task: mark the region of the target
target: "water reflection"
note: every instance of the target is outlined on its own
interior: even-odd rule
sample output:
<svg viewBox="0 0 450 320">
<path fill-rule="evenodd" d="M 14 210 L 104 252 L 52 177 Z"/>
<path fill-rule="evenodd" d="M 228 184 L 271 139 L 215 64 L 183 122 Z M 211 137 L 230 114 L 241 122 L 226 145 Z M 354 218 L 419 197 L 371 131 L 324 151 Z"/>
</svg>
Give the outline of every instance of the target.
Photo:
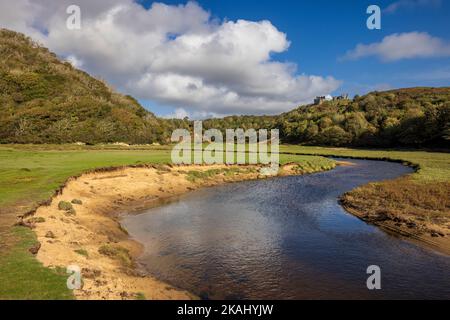
<svg viewBox="0 0 450 320">
<path fill-rule="evenodd" d="M 161 279 L 202 296 L 214 299 L 232 298 L 255 299 L 384 298 L 450 298 L 450 259 L 385 233 L 347 214 L 337 203 L 337 197 L 345 192 L 368 182 L 389 179 L 409 173 L 411 169 L 398 164 L 374 161 L 352 160 L 357 166 L 339 167 L 332 171 L 308 176 L 279 178 L 270 180 L 239 183 L 197 191 L 182 197 L 177 202 L 149 210 L 141 215 L 125 217 L 123 224 L 134 238 L 145 244 L 145 252 L 140 261 L 147 271 Z M 374 263 L 382 268 L 382 290 L 375 292 L 366 290 L 366 268 Z"/>
</svg>

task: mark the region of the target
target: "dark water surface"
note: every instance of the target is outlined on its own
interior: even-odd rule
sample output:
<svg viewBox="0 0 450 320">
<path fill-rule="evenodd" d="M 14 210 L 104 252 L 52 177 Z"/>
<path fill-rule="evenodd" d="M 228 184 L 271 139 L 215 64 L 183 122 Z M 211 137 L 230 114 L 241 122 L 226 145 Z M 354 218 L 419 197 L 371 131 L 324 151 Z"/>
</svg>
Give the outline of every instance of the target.
<svg viewBox="0 0 450 320">
<path fill-rule="evenodd" d="M 337 198 L 345 192 L 369 182 L 394 178 L 409 173 L 411 169 L 395 163 L 359 160 L 348 160 L 358 165 L 349 167 L 339 167 L 332 171 L 312 175 L 237 183 L 197 191 L 182 197 L 176 202 L 123 219 L 123 225 L 135 239 L 145 245 L 145 252 L 140 261 L 147 272 L 176 286 L 211 299 L 235 298 L 250 299 L 275 299 L 408 298 L 450 298 L 450 258 L 386 233 L 361 221 L 345 212 L 338 203 Z M 369 291 L 366 286 L 367 275 L 366 270 L 369 265 L 379 265 L 382 273 L 382 291 Z"/>
</svg>

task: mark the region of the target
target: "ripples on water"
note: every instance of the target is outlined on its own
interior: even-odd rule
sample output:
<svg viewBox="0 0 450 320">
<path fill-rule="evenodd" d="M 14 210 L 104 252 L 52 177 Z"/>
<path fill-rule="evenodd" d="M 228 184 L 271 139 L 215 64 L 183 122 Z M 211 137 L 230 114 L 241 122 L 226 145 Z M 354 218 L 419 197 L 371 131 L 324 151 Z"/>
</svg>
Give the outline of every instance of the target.
<svg viewBox="0 0 450 320">
<path fill-rule="evenodd" d="M 358 165 L 347 167 L 339 167 L 332 171 L 311 175 L 238 183 L 197 191 L 182 197 L 178 201 L 162 207 L 149 210 L 139 215 L 125 217 L 123 224 L 134 238 L 145 245 L 145 252 L 140 261 L 146 270 L 162 280 L 206 298 L 215 299 L 331 299 L 354 298 L 360 299 L 405 298 L 419 299 L 450 298 L 450 258 L 392 236 L 349 215 L 338 205 L 337 198 L 345 192 L 369 182 L 390 179 L 409 173 L 411 169 L 395 163 L 359 160 L 348 160 Z M 382 272 L 382 290 L 374 292 L 366 289 L 366 270 L 369 265 L 379 265 Z"/>
</svg>

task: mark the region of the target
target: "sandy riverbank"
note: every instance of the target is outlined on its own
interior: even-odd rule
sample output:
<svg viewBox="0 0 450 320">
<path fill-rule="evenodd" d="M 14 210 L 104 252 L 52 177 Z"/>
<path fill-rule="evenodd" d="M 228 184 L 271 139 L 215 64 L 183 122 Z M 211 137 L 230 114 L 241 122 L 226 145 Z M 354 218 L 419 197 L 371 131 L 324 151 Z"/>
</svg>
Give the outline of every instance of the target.
<svg viewBox="0 0 450 320">
<path fill-rule="evenodd" d="M 65 268 L 70 265 L 78 265 L 83 271 L 83 289 L 73 291 L 77 299 L 133 299 L 145 297 L 147 299 L 196 299 L 190 293 L 175 288 L 152 277 L 139 274 L 135 266 L 134 260 L 142 251 L 142 246 L 129 238 L 126 232 L 119 224 L 120 214 L 161 204 L 166 200 L 199 188 L 231 182 L 262 178 L 256 166 L 232 166 L 215 165 L 211 166 L 161 166 L 134 168 L 123 168 L 111 171 L 88 173 L 68 181 L 61 194 L 54 197 L 50 205 L 40 207 L 31 219 L 34 223 L 34 229 L 41 245 L 36 258 L 49 268 Z M 283 166 L 279 175 L 288 175 L 299 174 L 296 164 Z M 72 205 L 75 212 L 58 208 L 61 201 L 81 203 Z"/>
</svg>

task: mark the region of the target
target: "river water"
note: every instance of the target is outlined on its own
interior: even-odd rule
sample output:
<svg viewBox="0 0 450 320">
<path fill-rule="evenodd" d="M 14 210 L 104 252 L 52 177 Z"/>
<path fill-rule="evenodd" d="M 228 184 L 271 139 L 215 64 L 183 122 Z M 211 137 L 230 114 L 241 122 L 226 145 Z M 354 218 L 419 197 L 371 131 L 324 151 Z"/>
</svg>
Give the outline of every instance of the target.
<svg viewBox="0 0 450 320">
<path fill-rule="evenodd" d="M 287 177 L 230 184 L 201 190 L 188 194 L 165 206 L 148 210 L 140 214 L 126 216 L 122 222 L 133 238 L 145 245 L 145 251 L 139 262 L 147 272 L 164 281 L 208 299 L 423 299 L 450 298 L 450 257 L 438 253 L 382 231 L 348 214 L 338 203 L 338 197 L 349 190 L 372 181 L 390 179 L 410 173 L 411 169 L 396 163 L 361 160 L 350 160 L 355 166 L 341 166 L 331 171 L 311 175 Z M 378 265 L 381 269 L 381 290 L 367 290 L 366 281 L 369 276 L 366 272 L 369 265 Z"/>
</svg>

